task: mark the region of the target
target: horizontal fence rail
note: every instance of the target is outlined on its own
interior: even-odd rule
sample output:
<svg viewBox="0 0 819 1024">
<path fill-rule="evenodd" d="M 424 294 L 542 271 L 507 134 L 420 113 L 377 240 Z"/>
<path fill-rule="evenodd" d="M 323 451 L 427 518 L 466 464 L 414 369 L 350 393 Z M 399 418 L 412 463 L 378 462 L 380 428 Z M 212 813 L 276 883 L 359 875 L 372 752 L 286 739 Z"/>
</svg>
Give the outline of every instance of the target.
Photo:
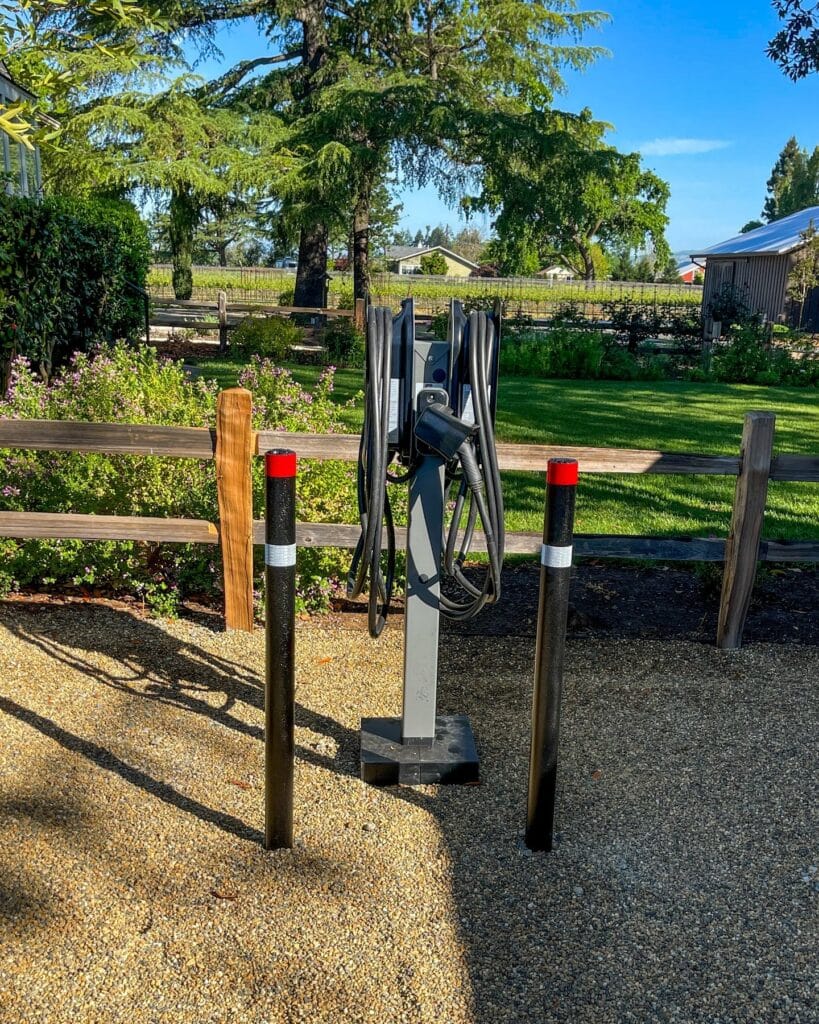
<svg viewBox="0 0 819 1024">
<path fill-rule="evenodd" d="M 725 539 L 688 537 L 667 538 L 621 535 L 594 535 L 574 534 L 574 555 L 582 558 L 645 559 L 661 561 L 698 561 L 721 562 L 725 559 Z M 321 524 L 299 523 L 297 527 L 297 545 L 305 547 L 324 547 L 355 548 L 360 536 L 360 527 L 346 524 Z M 776 562 L 819 561 L 819 542 L 760 541 L 758 560 Z M 506 538 L 506 554 L 540 556 L 542 533 L 507 533 Z M 258 520 L 253 523 L 254 545 L 264 545 L 264 521 Z M 474 552 L 485 553 L 487 549 L 484 534 L 476 529 L 472 546 Z M 406 549 L 406 527 L 395 527 L 397 550 Z"/>
<path fill-rule="evenodd" d="M 352 309 L 320 307 L 303 307 L 233 303 L 228 307 L 228 297 L 224 291 L 218 291 L 216 304 L 212 305 L 192 300 L 180 300 L 159 305 L 155 303 L 149 326 L 167 328 L 171 330 L 192 330 L 200 332 L 218 332 L 220 351 L 225 352 L 229 348 L 229 333 L 240 326 L 248 316 L 288 316 L 298 314 L 309 319 L 315 323 L 319 318 L 323 321 L 335 319 L 351 319 L 358 330 L 364 330 L 366 304 L 363 299 L 356 299 Z M 313 344 L 317 351 L 324 351 L 322 346 Z M 302 346 L 291 346 L 292 350 Z"/>
<path fill-rule="evenodd" d="M 0 420 L 0 448 L 215 460 L 220 524 L 199 520 L 41 512 L 0 512 L 0 537 L 220 544 L 224 568 L 226 624 L 229 628 L 253 629 L 253 545 L 263 544 L 263 524 L 253 521 L 250 499 L 251 461 L 271 448 L 289 447 L 304 459 L 354 461 L 358 459 L 359 435 L 339 434 L 316 435 L 251 429 L 252 395 L 236 387 L 219 394 L 216 429 L 207 428 L 32 420 Z M 549 458 L 560 456 L 578 459 L 582 474 L 658 474 L 735 476 L 737 481 L 731 526 L 728 538 L 600 536 L 576 536 L 575 553 L 581 557 L 723 562 L 725 566 L 718 643 L 724 647 L 738 647 L 753 585 L 754 569 L 758 561 L 794 562 L 819 561 L 819 541 L 780 542 L 760 539 L 768 481 L 819 482 L 819 455 L 773 454 L 773 414 L 748 413 L 739 456 L 629 449 L 499 443 L 499 466 L 506 471 L 542 472 Z M 298 528 L 298 545 L 354 548 L 361 530 L 357 524 L 300 524 Z M 513 555 L 538 555 L 541 534 L 509 533 L 506 550 Z M 485 550 L 484 537 L 477 533 L 473 550 Z M 405 530 L 397 529 L 397 544 L 405 546 Z"/>
<path fill-rule="evenodd" d="M 696 474 L 736 476 L 740 469 L 740 460 L 737 456 L 696 454 L 647 450 L 498 443 L 497 447 L 499 467 L 503 470 L 541 472 L 549 458 L 558 457 L 574 458 L 579 462 L 582 474 L 664 474 L 683 475 Z M 259 431 L 256 436 L 256 453 L 261 454 L 270 448 L 282 446 L 292 448 L 299 457 L 319 460 L 358 461 L 359 435 L 332 435 L 308 434 L 273 431 Z M 819 482 L 819 456 L 805 455 L 782 455 L 772 458 L 770 479 L 778 481 Z"/>
<path fill-rule="evenodd" d="M 216 429 L 41 420 L 0 420 L 0 447 L 204 459 L 213 459 L 216 447 Z M 645 473 L 738 475 L 740 458 L 734 456 L 695 454 L 646 450 L 499 443 L 498 448 L 499 465 L 502 470 L 540 471 L 550 457 L 577 458 L 584 473 L 640 474 Z M 322 460 L 357 461 L 360 437 L 349 434 L 309 434 L 262 430 L 255 435 L 255 452 L 260 454 L 272 447 L 291 447 L 302 458 Z M 770 479 L 777 481 L 819 482 L 819 456 L 785 454 L 772 458 Z"/>
<path fill-rule="evenodd" d="M 70 539 L 136 541 L 160 543 L 192 543 L 219 544 L 219 532 L 215 524 L 202 520 L 61 513 L 14 512 L 0 511 L 0 536 L 23 539 Z"/>
<path fill-rule="evenodd" d="M 579 558 L 598 558 L 647 559 L 668 562 L 721 562 L 725 560 L 725 541 L 717 538 L 683 537 L 670 538 L 656 537 L 630 537 L 619 534 L 604 536 L 589 534 L 574 534 L 574 555 Z M 296 526 L 296 543 L 303 548 L 355 548 L 361 533 L 360 527 L 328 522 L 313 523 L 301 522 Z M 759 561 L 767 562 L 790 562 L 819 561 L 819 541 L 761 541 Z M 507 555 L 540 555 L 543 542 L 542 534 L 506 534 L 506 551 Z M 253 544 L 264 545 L 264 520 L 258 519 L 253 522 Z M 486 553 L 486 541 L 480 529 L 475 531 L 472 547 L 473 552 Z M 395 526 L 395 546 L 400 551 L 406 550 L 406 527 Z"/>
<path fill-rule="evenodd" d="M 162 427 L 138 424 L 132 425 L 67 421 L 29 420 L 0 420 L 0 447 L 14 447 L 35 450 L 67 451 L 206 459 L 214 458 L 216 432 L 207 428 L 185 427 Z"/>
</svg>

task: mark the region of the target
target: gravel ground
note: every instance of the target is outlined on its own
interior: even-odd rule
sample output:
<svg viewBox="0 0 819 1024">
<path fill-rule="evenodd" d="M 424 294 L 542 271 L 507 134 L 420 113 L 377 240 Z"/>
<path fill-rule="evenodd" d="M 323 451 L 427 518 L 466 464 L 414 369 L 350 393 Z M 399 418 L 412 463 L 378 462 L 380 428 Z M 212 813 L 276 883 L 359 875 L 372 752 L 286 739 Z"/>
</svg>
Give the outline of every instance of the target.
<svg viewBox="0 0 819 1024">
<path fill-rule="evenodd" d="M 815 800 L 819 647 L 755 644 L 730 655 L 693 641 L 581 636 L 570 641 L 563 720 L 558 844 L 552 855 L 531 855 L 522 844 L 533 638 L 447 634 L 442 652 L 441 711 L 470 714 L 483 760 L 481 787 L 372 790 L 357 779 L 357 731 L 360 715 L 399 713 L 401 663 L 400 619 L 375 643 L 366 636 L 361 615 L 300 623 L 298 642 L 296 849 L 266 853 L 259 846 L 262 811 L 260 728 L 263 635 L 224 634 L 191 620 L 159 625 L 113 605 L 0 605 L 0 1019 L 3 1023 L 352 1022 L 463 1024 L 506 1022 L 806 1022 L 815 1020 L 817 866 Z"/>
</svg>

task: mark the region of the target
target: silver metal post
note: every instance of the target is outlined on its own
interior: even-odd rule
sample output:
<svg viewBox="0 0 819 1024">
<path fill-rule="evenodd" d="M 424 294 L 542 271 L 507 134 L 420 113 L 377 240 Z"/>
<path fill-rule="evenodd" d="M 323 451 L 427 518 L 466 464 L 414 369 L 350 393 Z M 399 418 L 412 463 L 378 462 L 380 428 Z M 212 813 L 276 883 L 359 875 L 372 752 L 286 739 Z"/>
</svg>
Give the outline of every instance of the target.
<svg viewBox="0 0 819 1024">
<path fill-rule="evenodd" d="M 438 457 L 424 456 L 410 484 L 407 553 L 407 585 L 406 594 L 402 742 L 420 742 L 431 745 L 435 737 L 436 715 L 436 693 L 438 662 L 440 575 L 440 540 L 443 529 L 444 460 Z"/>
</svg>

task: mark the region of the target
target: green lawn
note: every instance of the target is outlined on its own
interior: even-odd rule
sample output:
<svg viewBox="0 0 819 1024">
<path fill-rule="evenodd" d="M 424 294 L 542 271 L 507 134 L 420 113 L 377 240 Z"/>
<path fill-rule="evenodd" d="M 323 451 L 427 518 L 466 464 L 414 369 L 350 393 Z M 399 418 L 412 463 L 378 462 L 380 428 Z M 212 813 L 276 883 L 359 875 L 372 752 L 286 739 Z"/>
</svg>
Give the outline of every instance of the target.
<svg viewBox="0 0 819 1024">
<path fill-rule="evenodd" d="M 744 412 L 751 410 L 771 410 L 778 414 L 775 447 L 778 452 L 819 453 L 819 395 L 815 389 L 782 388 L 667 382 L 557 381 L 509 378 L 500 381 L 497 436 L 503 441 L 654 449 L 715 454 L 738 453 Z M 735 480 L 716 476 L 612 475 L 581 475 L 576 527 L 582 533 L 722 536 L 727 532 Z M 770 483 L 764 535 L 771 539 L 819 539 L 819 484 Z M 536 473 L 504 473 L 508 529 L 515 531 L 538 531 L 543 523 L 543 479 Z M 339 370 L 336 379 L 336 398 L 344 403 L 362 387 L 362 371 Z M 226 361 L 203 363 L 202 370 L 227 387 L 234 383 L 239 364 Z M 315 367 L 291 366 L 294 375 L 305 387 L 313 383 L 321 370 Z M 360 428 L 361 408 L 342 409 L 342 419 L 352 433 Z"/>
<path fill-rule="evenodd" d="M 744 412 L 752 410 L 773 410 L 777 415 L 775 447 L 778 452 L 819 453 L 819 396 L 815 389 L 676 383 L 596 381 L 544 381 L 510 377 L 500 382 L 498 434 L 505 441 L 641 448 L 719 454 L 738 454 Z M 642 475 L 581 475 L 577 514 L 578 533 L 641 533 L 654 536 L 726 534 L 729 523 L 735 479 L 704 475 L 676 476 Z M 772 539 L 813 539 L 819 537 L 819 484 L 770 483 L 764 535 Z M 542 518 L 542 484 L 533 473 L 512 473 L 508 475 L 508 527 L 513 530 L 532 530 Z"/>
</svg>

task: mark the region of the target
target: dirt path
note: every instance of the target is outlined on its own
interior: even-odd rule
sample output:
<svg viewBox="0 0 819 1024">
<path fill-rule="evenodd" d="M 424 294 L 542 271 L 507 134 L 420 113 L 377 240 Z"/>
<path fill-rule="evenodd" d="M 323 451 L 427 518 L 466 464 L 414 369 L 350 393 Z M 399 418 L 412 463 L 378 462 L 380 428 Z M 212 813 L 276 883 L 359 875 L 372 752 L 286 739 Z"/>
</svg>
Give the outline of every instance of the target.
<svg viewBox="0 0 819 1024">
<path fill-rule="evenodd" d="M 522 845 L 532 652 L 532 636 L 447 633 L 442 649 L 441 711 L 470 714 L 482 757 L 483 785 L 469 788 L 370 789 L 357 780 L 357 731 L 360 715 L 398 713 L 401 665 L 400 620 L 376 644 L 367 637 L 359 616 L 338 616 L 300 625 L 298 644 L 296 850 L 266 854 L 258 844 L 262 821 L 261 756 L 263 634 L 224 634 L 190 621 L 162 625 L 104 605 L 42 606 L 7 603 L 0 607 L 0 1021 L 116 1024 L 234 1022 L 494 1024 L 498 1022 L 808 1022 L 811 1016 L 817 894 L 815 788 L 817 646 L 756 643 L 727 655 L 700 641 L 601 636 L 584 623 L 570 643 L 562 748 L 558 844 L 553 856 L 532 856 Z"/>
</svg>

